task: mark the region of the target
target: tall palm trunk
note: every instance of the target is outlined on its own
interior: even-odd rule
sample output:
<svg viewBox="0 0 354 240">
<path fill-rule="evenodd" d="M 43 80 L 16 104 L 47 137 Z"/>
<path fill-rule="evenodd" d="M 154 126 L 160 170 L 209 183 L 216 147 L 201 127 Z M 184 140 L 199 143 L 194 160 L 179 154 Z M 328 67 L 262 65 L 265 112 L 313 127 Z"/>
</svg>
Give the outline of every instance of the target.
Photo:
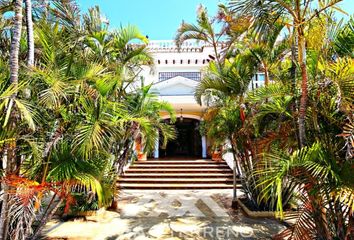
<svg viewBox="0 0 354 240">
<path fill-rule="evenodd" d="M 301 87 L 301 94 L 299 112 L 299 139 L 300 147 L 302 147 L 306 145 L 306 133 L 305 120 L 307 107 L 308 95 L 308 77 L 306 61 L 306 50 L 305 41 L 304 30 L 302 25 L 297 26 L 298 40 L 298 48 L 299 52 L 298 54 L 300 66 L 301 76 L 302 80 Z"/>
<path fill-rule="evenodd" d="M 301 6 L 301 0 L 296 0 L 295 3 L 294 24 L 295 29 L 297 34 L 298 58 L 298 63 L 299 61 L 302 82 L 301 83 L 301 94 L 299 110 L 298 125 L 299 123 L 299 142 L 300 148 L 306 146 L 306 131 L 305 120 L 307 107 L 308 95 L 308 77 L 306 59 L 306 43 L 304 31 L 304 22 L 305 20 L 302 15 Z"/>
<path fill-rule="evenodd" d="M 297 67 L 296 62 L 298 58 L 298 39 L 297 34 L 295 29 L 292 34 L 293 34 L 292 38 L 293 38 L 291 45 L 291 66 L 290 70 L 291 86 L 291 91 L 293 95 L 294 96 L 298 95 L 297 94 L 296 87 L 296 80 L 297 76 L 296 75 Z M 292 103 L 290 107 L 292 112 L 296 112 L 298 109 L 298 102 L 296 98 L 294 97 L 294 101 Z M 297 131 L 295 131 L 295 134 L 296 138 L 299 148 L 301 148 L 300 140 L 299 139 L 299 135 Z M 298 127 L 298 123 L 295 118 L 292 119 L 293 123 L 294 129 L 299 129 Z"/>
<path fill-rule="evenodd" d="M 34 63 L 34 38 L 33 29 L 32 10 L 32 4 L 31 0 L 25 0 L 26 19 L 27 37 L 28 52 L 27 55 L 27 66 L 29 67 L 33 67 Z M 30 91 L 31 90 L 27 89 L 26 90 L 27 97 L 30 97 Z M 14 51 L 18 52 L 16 54 L 17 57 L 19 55 L 19 43 L 17 47 L 18 49 Z M 19 40 L 21 37 L 21 31 L 22 29 L 20 29 L 19 36 Z M 19 64 L 18 59 L 17 58 L 17 63 L 13 63 L 19 66 Z M 22 28 L 22 15 L 21 17 L 21 28 Z M 13 42 L 17 43 L 16 42 L 15 39 Z M 16 85 L 18 80 L 17 78 L 16 83 Z M 21 4 L 21 8 L 22 10 L 22 6 Z M 17 72 L 18 74 L 18 70 L 17 68 Z"/>
<path fill-rule="evenodd" d="M 10 80 L 12 84 L 16 85 L 18 84 L 19 62 L 19 55 L 20 43 L 22 27 L 22 18 L 23 20 L 22 11 L 22 0 L 15 0 L 14 3 L 15 16 L 14 27 L 13 36 L 11 44 L 10 59 Z"/>
<path fill-rule="evenodd" d="M 32 10 L 32 4 L 31 0 L 25 0 L 26 8 L 26 15 L 27 33 L 27 39 L 28 49 L 27 64 L 30 68 L 31 67 L 34 65 L 34 38 L 33 29 Z"/>
<path fill-rule="evenodd" d="M 10 57 L 10 82 L 16 87 L 18 84 L 19 62 L 19 54 L 20 42 L 22 27 L 22 0 L 15 0 L 14 3 L 15 18 L 14 23 L 13 36 L 11 44 Z M 0 240 L 6 240 L 7 236 L 7 215 L 9 204 L 9 197 L 8 193 L 9 189 L 4 183 L 4 190 L 2 206 L 1 212 L 0 227 Z M 16 147 L 16 142 L 11 142 L 7 150 L 7 162 L 5 172 L 6 175 L 10 174 L 14 165 L 16 164 L 16 155 L 15 151 Z M 18 93 L 14 93 L 11 98 L 8 105 L 8 110 L 11 111 L 12 106 L 17 94 Z"/>
<path fill-rule="evenodd" d="M 265 86 L 268 86 L 270 81 L 269 77 L 268 64 L 267 66 L 266 62 L 263 62 L 262 64 L 264 69 L 265 77 Z"/>
<path fill-rule="evenodd" d="M 229 139 L 231 146 L 233 157 L 233 195 L 232 204 L 232 208 L 236 209 L 238 208 L 237 199 L 237 179 L 236 175 L 241 176 L 241 170 L 237 160 L 237 148 L 233 140 L 234 140 L 232 136 L 230 136 Z"/>
</svg>

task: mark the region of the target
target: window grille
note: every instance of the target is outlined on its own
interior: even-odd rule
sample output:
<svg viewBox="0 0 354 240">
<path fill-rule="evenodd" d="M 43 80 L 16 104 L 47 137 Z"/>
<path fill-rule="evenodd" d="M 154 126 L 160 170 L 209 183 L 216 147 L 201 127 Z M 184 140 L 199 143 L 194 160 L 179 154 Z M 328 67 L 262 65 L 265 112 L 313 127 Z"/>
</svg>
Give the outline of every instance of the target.
<svg viewBox="0 0 354 240">
<path fill-rule="evenodd" d="M 201 77 L 201 73 L 199 72 L 160 72 L 159 75 L 159 81 L 163 81 L 179 76 L 187 78 L 192 80 L 199 81 L 200 81 Z"/>
</svg>

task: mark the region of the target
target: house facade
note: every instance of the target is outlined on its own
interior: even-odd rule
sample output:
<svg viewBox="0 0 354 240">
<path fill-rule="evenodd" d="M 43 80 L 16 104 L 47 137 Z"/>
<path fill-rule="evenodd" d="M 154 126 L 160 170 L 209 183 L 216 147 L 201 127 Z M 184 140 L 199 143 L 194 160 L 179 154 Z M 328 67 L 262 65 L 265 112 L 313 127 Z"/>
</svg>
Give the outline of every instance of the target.
<svg viewBox="0 0 354 240">
<path fill-rule="evenodd" d="M 149 52 L 151 52 L 154 59 L 154 65 L 153 69 L 144 66 L 140 75 L 144 80 L 145 84 L 153 84 L 152 91 L 158 95 L 160 100 L 169 102 L 175 110 L 177 119 L 175 123 L 175 127 L 177 131 L 177 138 L 173 141 L 169 142 L 166 148 L 162 148 L 161 143 L 157 141 L 155 147 L 154 158 L 173 157 L 185 157 L 208 158 L 208 148 L 209 144 L 206 136 L 201 136 L 199 132 L 199 125 L 203 118 L 203 113 L 207 107 L 197 103 L 194 96 L 195 89 L 203 76 L 203 69 L 207 66 L 210 59 L 214 52 L 212 47 L 201 43 L 196 42 L 186 41 L 179 50 L 172 39 L 171 41 L 150 41 L 148 47 Z M 254 78 L 249 88 L 255 88 L 264 84 L 264 75 L 259 72 Z M 165 121 L 169 121 L 169 117 L 167 113 L 161 112 L 162 117 Z"/>
</svg>

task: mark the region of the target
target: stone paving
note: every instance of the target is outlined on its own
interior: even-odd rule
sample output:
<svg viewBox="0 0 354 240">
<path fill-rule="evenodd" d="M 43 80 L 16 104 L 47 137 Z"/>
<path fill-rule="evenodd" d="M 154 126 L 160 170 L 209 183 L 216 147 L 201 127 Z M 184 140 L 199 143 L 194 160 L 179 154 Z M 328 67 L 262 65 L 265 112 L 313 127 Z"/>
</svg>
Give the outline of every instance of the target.
<svg viewBox="0 0 354 240">
<path fill-rule="evenodd" d="M 271 236 L 285 228 L 275 220 L 267 219 L 251 219 L 244 216 L 241 212 L 232 210 L 230 206 L 232 190 L 182 190 L 146 191 L 128 190 L 120 192 L 119 212 L 99 211 L 96 216 L 86 217 L 85 221 L 81 219 L 72 221 L 64 222 L 53 221 L 48 224 L 43 232 L 47 239 L 70 239 L 74 240 L 83 239 L 101 240 L 160 239 L 168 239 L 172 240 L 185 239 L 271 239 Z"/>
</svg>

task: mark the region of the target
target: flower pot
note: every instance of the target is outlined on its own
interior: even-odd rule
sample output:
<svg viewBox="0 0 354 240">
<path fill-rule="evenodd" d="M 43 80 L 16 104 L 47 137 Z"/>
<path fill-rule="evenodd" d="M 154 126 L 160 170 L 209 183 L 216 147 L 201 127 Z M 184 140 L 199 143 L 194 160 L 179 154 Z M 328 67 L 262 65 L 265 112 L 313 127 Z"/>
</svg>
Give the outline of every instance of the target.
<svg viewBox="0 0 354 240">
<path fill-rule="evenodd" d="M 214 151 L 212 154 L 212 160 L 217 161 L 222 161 L 222 153 L 218 151 Z"/>
<path fill-rule="evenodd" d="M 145 153 L 138 153 L 138 155 L 137 156 L 139 161 L 146 161 L 147 159 L 147 154 Z"/>
</svg>

